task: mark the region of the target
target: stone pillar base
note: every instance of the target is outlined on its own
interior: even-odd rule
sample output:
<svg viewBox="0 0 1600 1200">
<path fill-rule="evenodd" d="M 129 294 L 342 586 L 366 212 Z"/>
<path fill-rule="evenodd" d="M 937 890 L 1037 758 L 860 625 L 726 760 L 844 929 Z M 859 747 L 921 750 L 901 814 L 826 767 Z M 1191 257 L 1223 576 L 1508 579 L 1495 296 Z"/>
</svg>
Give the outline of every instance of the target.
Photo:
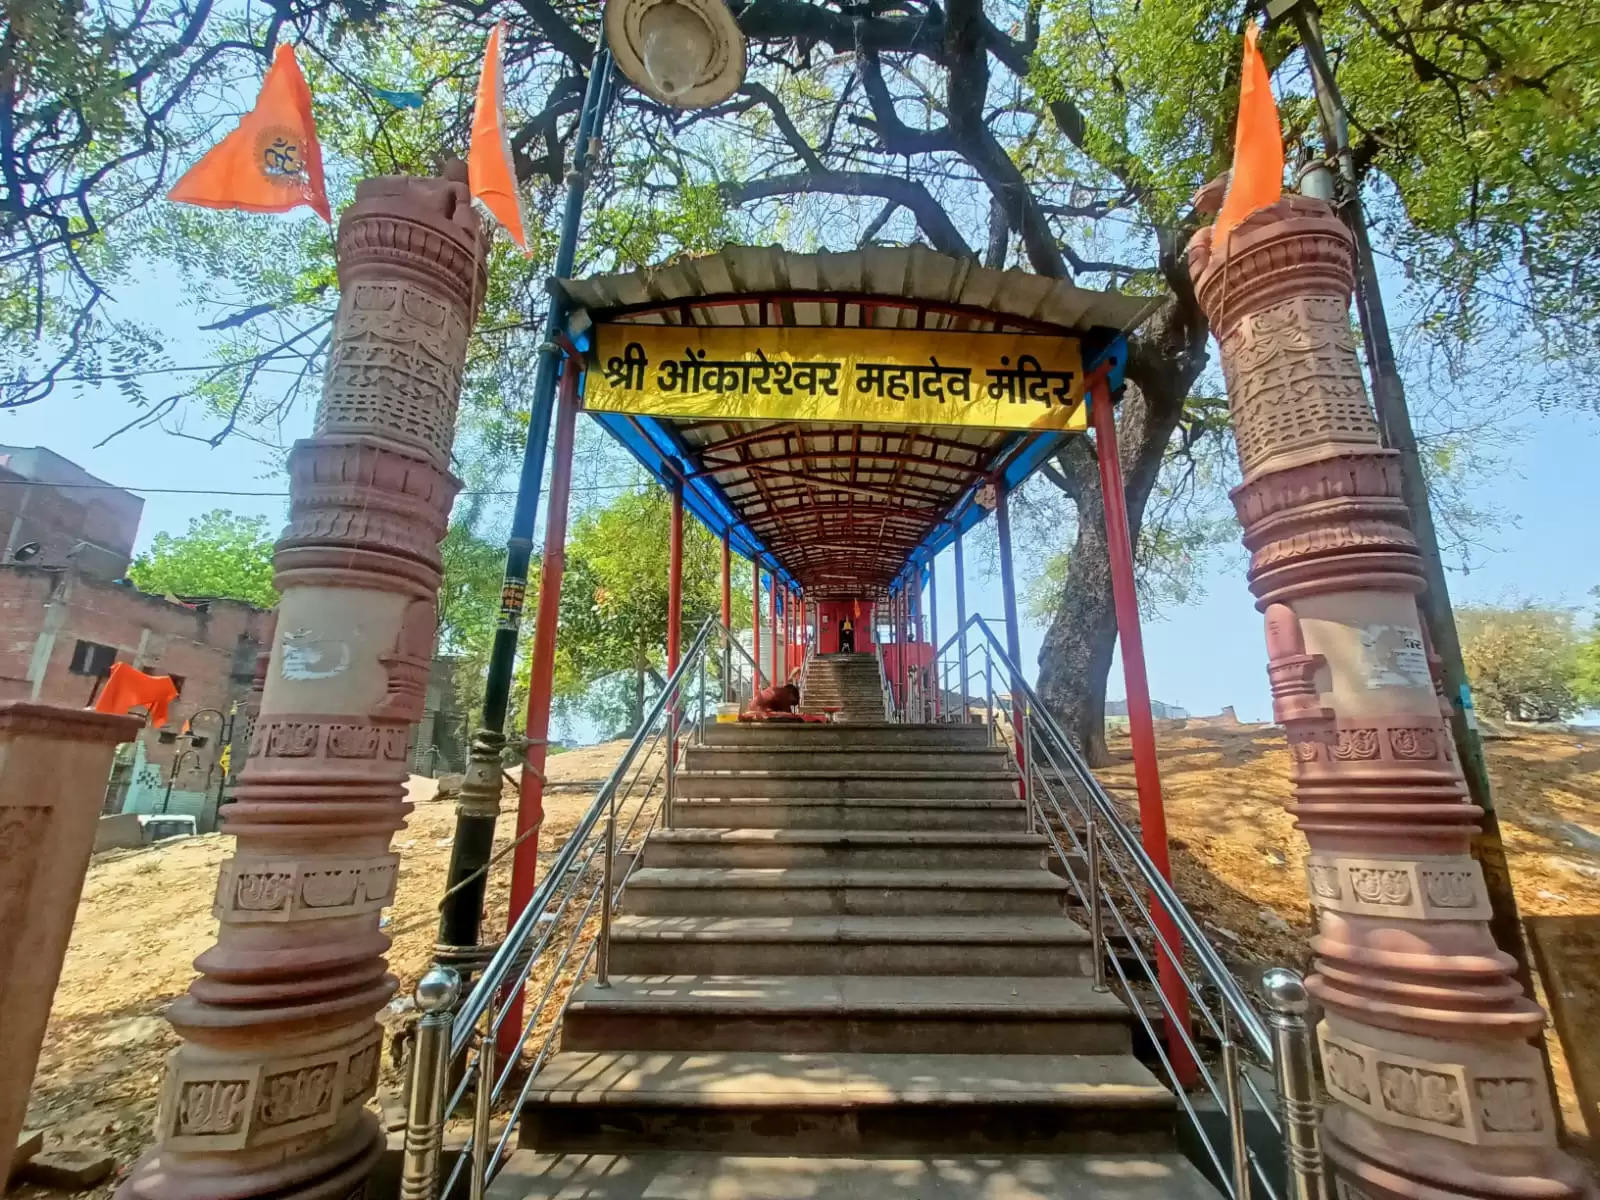
<svg viewBox="0 0 1600 1200">
<path fill-rule="evenodd" d="M 1341 1105 L 1327 1109 L 1322 1129 L 1323 1148 L 1333 1180 L 1333 1200 L 1581 1200 L 1597 1195 L 1583 1169 L 1554 1147 L 1512 1148 L 1443 1144 L 1435 1137 L 1379 1124 Z"/>
<path fill-rule="evenodd" d="M 32 1081 L 93 846 L 114 745 L 135 738 L 143 720 L 33 702 L 0 703 L 0 1191 L 4 1184 L 25 1115 Z"/>
</svg>

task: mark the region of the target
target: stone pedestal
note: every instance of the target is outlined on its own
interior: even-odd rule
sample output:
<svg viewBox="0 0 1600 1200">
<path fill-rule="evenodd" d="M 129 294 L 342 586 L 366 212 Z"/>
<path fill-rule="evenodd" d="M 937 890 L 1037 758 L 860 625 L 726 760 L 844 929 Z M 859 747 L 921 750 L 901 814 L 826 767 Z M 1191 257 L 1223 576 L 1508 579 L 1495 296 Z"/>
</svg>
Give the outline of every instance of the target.
<svg viewBox="0 0 1600 1200">
<path fill-rule="evenodd" d="M 1479 814 L 1468 798 L 1433 673 L 1415 598 L 1425 587 L 1393 452 L 1382 448 L 1360 375 L 1348 308 L 1353 282 L 1351 237 L 1328 205 L 1294 196 L 1249 217 L 1216 254 L 1207 228 L 1189 246 L 1190 271 L 1221 348 L 1243 481 L 1232 495 L 1251 557 L 1249 584 L 1264 615 L 1275 716 L 1288 733 L 1296 821 L 1310 843 L 1308 888 L 1320 922 L 1308 990 L 1327 1010 L 1318 1034 L 1330 1105 L 1322 1129 L 1337 1200 L 1574 1197 L 1582 1194 L 1581 1174 L 1556 1148 L 1556 1126 L 1538 1052 L 1543 1014 L 1512 979 L 1513 961 L 1495 947 L 1487 925 L 1490 909 L 1480 869 L 1468 852 Z"/>
<path fill-rule="evenodd" d="M 32 1081 L 96 834 L 101 802 L 115 744 L 135 739 L 144 720 L 33 702 L 0 703 L 0 1191 L 4 1183 L 26 1112 Z"/>
<path fill-rule="evenodd" d="M 258 717 L 223 830 L 237 837 L 237 854 L 221 868 L 213 911 L 220 923 L 218 943 L 195 960 L 201 975 L 168 1014 L 183 1043 L 170 1060 L 158 1117 L 159 1149 L 136 1170 L 120 1195 L 155 1200 L 233 1200 L 248 1197 L 348 1200 L 366 1196 L 366 1177 L 384 1145 L 376 1117 L 363 1108 L 375 1089 L 381 1036 L 373 1017 L 395 991 L 378 916 L 393 896 L 398 860 L 388 845 L 410 809 L 404 800 L 408 727 L 420 717 L 434 645 L 440 542 L 459 483 L 447 470 L 467 340 L 483 292 L 485 239 L 461 174 L 454 180 L 383 178 L 362 182 L 338 229 L 340 300 L 314 433 L 291 450 L 291 519 L 276 547 L 275 582 L 282 596 Z"/>
</svg>

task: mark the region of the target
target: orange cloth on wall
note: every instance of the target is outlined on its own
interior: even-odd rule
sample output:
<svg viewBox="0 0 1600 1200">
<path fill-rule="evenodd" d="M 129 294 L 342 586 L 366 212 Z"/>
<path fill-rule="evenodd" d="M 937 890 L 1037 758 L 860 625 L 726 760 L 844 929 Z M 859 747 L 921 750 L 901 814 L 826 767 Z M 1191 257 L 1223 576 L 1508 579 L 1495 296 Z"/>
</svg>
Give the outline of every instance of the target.
<svg viewBox="0 0 1600 1200">
<path fill-rule="evenodd" d="M 158 727 L 166 724 L 168 705 L 180 694 L 169 675 L 153 676 L 140 671 L 128 664 L 119 662 L 112 665 L 107 682 L 98 695 L 93 707 L 95 711 L 117 715 L 127 714 L 131 709 L 142 706 L 148 708 L 151 724 Z"/>
<path fill-rule="evenodd" d="M 1216 221 L 1212 244 L 1214 251 L 1220 251 L 1229 233 L 1252 212 L 1275 203 L 1282 197 L 1282 181 L 1285 163 L 1281 127 L 1266 67 L 1258 47 L 1258 28 L 1252 20 L 1246 31 L 1232 172 L 1223 204 Z"/>
</svg>

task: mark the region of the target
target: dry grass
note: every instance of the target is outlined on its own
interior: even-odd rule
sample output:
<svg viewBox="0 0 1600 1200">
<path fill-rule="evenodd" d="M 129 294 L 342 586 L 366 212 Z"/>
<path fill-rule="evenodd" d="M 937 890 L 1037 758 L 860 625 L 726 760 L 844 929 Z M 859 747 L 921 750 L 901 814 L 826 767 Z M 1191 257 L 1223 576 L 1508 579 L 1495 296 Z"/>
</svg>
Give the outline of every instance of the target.
<svg viewBox="0 0 1600 1200">
<path fill-rule="evenodd" d="M 50 1126 L 53 1140 L 109 1150 L 124 1168 L 148 1147 L 165 1056 L 176 1043 L 161 1014 L 193 977 L 191 962 L 215 937 L 210 905 L 218 864 L 231 852 L 229 838 L 213 835 L 97 857 L 90 869 L 36 1079 L 29 1124 Z M 1303 884 L 1304 845 L 1282 807 L 1287 795 L 1287 759 L 1281 735 L 1272 728 L 1191 725 L 1161 735 L 1162 765 L 1179 892 L 1235 959 L 1302 964 L 1310 925 Z M 1531 733 L 1487 745 L 1520 906 L 1528 914 L 1600 915 L 1600 838 L 1586 831 L 1600 829 L 1600 742 L 1557 733 Z M 422 783 L 409 827 L 395 840 L 402 856 L 398 902 L 390 914 L 391 964 L 405 996 L 430 959 L 454 820 L 453 805 L 431 799 L 431 784 Z M 552 758 L 541 863 L 545 863 L 569 834 L 623 747 L 613 743 Z M 491 878 L 488 910 L 504 919 L 508 882 L 505 863 Z M 1131 796 L 1132 767 L 1116 766 L 1104 773 L 1109 785 Z M 508 812 L 497 830 L 498 845 L 509 845 L 514 819 Z M 1577 1117 L 1569 1088 L 1562 1098 L 1570 1120 Z M 110 1185 L 91 1194 L 108 1198 Z M 17 1196 L 46 1195 L 26 1188 Z"/>
</svg>

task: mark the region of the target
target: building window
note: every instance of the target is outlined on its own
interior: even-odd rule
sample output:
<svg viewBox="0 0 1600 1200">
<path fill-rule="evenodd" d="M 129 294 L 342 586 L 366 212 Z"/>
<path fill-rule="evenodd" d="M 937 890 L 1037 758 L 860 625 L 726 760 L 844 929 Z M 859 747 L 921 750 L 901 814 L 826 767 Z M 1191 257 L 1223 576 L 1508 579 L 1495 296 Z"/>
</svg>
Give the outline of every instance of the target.
<svg viewBox="0 0 1600 1200">
<path fill-rule="evenodd" d="M 71 673 L 99 678 L 106 675 L 115 661 L 117 652 L 115 647 L 84 640 L 77 640 L 69 668 Z"/>
</svg>

